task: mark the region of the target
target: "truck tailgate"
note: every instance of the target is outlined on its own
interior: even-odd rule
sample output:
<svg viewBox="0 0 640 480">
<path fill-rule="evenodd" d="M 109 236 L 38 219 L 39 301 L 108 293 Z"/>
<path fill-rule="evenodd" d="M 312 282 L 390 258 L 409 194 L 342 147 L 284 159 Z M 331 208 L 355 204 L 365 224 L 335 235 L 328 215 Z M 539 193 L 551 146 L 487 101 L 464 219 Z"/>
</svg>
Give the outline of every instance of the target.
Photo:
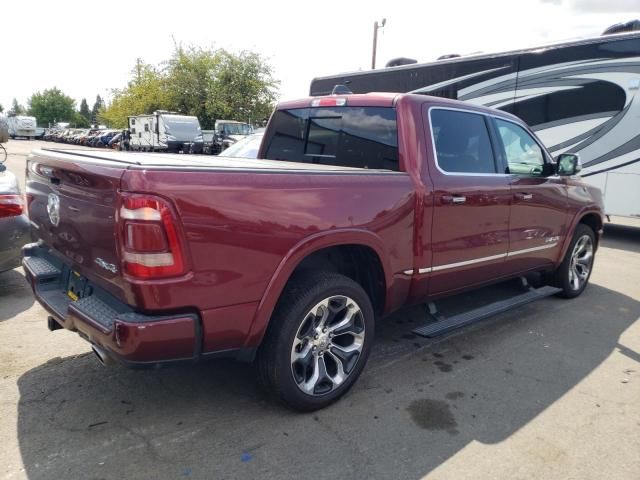
<svg viewBox="0 0 640 480">
<path fill-rule="evenodd" d="M 57 151 L 35 151 L 27 161 L 26 182 L 26 193 L 33 237 L 42 241 L 56 253 L 63 256 L 68 264 L 82 275 L 94 280 L 102 279 L 101 284 L 119 298 L 123 297 L 115 227 L 117 195 L 121 178 L 128 165 L 124 162 L 84 158 L 73 154 Z"/>
</svg>

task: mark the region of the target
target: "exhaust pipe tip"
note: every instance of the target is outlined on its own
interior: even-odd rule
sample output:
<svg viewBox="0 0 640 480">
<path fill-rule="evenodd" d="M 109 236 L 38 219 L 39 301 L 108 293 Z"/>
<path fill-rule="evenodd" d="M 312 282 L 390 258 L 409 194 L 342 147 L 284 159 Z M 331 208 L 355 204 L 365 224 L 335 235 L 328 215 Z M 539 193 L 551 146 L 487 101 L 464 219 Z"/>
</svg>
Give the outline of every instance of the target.
<svg viewBox="0 0 640 480">
<path fill-rule="evenodd" d="M 59 329 L 63 329 L 64 327 L 57 322 L 52 316 L 48 316 L 47 319 L 47 326 L 50 331 L 54 331 Z"/>
<path fill-rule="evenodd" d="M 99 362 L 104 366 L 108 366 L 113 364 L 114 362 L 113 361 L 106 352 L 106 351 L 94 345 L 92 345 L 92 350 L 96 356 Z"/>
</svg>

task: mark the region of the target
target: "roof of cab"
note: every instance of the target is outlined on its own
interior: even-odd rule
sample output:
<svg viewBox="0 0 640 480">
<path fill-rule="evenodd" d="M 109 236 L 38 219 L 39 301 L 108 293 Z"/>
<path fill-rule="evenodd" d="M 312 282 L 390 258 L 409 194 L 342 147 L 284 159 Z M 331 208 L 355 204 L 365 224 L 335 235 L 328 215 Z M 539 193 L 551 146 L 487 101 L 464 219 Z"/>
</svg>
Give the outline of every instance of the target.
<svg viewBox="0 0 640 480">
<path fill-rule="evenodd" d="M 468 102 L 440 97 L 430 96 L 418 94 L 406 94 L 406 96 L 421 102 L 433 104 L 434 107 L 440 107 L 465 110 L 488 114 L 493 116 L 506 118 L 519 123 L 525 123 L 522 119 L 512 114 L 505 111 L 490 107 L 474 104 Z"/>
<path fill-rule="evenodd" d="M 382 107 L 393 107 L 396 97 L 403 94 L 393 93 L 367 93 L 364 94 L 329 95 L 320 97 L 308 97 L 296 100 L 286 101 L 279 103 L 277 108 L 280 109 L 306 108 L 311 106 L 312 101 L 324 98 L 333 98 L 338 99 L 347 98 L 346 106 L 359 106 Z"/>
<path fill-rule="evenodd" d="M 311 106 L 312 101 L 325 98 L 346 99 L 346 106 L 389 107 L 393 107 L 400 101 L 419 104 L 428 103 L 434 106 L 439 106 L 462 109 L 499 116 L 513 120 L 522 123 L 521 119 L 507 112 L 488 107 L 477 105 L 462 101 L 427 95 L 406 93 L 372 92 L 371 93 L 359 94 L 333 95 L 308 97 L 300 99 L 282 102 L 278 104 L 277 109 L 281 110 L 284 109 L 307 108 Z"/>
</svg>

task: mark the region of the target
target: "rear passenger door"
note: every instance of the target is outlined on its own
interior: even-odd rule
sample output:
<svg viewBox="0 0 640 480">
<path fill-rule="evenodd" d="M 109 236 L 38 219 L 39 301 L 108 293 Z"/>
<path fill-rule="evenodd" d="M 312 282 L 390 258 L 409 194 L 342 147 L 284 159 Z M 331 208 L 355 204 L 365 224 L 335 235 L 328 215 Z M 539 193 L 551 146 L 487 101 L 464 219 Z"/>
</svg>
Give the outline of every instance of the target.
<svg viewBox="0 0 640 480">
<path fill-rule="evenodd" d="M 499 156 L 503 157 L 506 170 L 510 176 L 512 199 L 510 219 L 510 233 L 508 267 L 511 274 L 552 264 L 558 257 L 562 242 L 566 235 L 566 226 L 568 218 L 567 197 L 567 187 L 564 179 L 554 174 L 551 165 L 551 159 L 530 132 L 514 121 L 493 117 L 497 140 Z"/>
<path fill-rule="evenodd" d="M 429 165 L 434 191 L 432 234 L 433 265 L 422 267 L 421 273 L 431 272 L 430 294 L 440 294 L 482 283 L 505 274 L 505 258 L 508 252 L 509 232 L 509 212 L 511 196 L 509 175 L 499 171 L 500 165 L 494 154 L 490 130 L 490 119 L 482 113 L 441 107 L 430 107 L 427 114 L 431 131 L 433 161 Z"/>
</svg>

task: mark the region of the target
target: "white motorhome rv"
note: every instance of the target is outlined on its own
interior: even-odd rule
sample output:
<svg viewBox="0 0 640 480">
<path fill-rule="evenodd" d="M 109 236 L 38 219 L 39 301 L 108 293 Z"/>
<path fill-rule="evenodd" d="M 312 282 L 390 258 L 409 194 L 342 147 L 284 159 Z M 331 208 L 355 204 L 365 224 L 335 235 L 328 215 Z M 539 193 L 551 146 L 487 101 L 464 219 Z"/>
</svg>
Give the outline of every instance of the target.
<svg viewBox="0 0 640 480">
<path fill-rule="evenodd" d="M 33 140 L 36 136 L 37 121 L 35 117 L 29 116 L 9 116 L 8 119 L 9 134 L 12 139 L 19 137 L 26 137 Z"/>
<path fill-rule="evenodd" d="M 567 152 L 580 154 L 583 166 L 581 177 L 602 189 L 605 199 L 605 214 L 640 218 L 640 32 L 632 32 L 548 45 L 542 47 L 501 53 L 449 58 L 426 64 L 404 64 L 371 71 L 347 73 L 314 79 L 309 92 L 313 96 L 330 94 L 335 85 L 344 85 L 354 93 L 379 92 L 407 92 L 445 97 L 501 109 L 516 115 L 528 123 L 554 156 Z"/>
<path fill-rule="evenodd" d="M 136 151 L 156 151 L 201 153 L 203 144 L 202 132 L 197 116 L 188 116 L 162 111 L 157 111 L 152 114 L 133 116 L 129 117 L 129 130 L 130 134 L 129 149 Z"/>
</svg>

